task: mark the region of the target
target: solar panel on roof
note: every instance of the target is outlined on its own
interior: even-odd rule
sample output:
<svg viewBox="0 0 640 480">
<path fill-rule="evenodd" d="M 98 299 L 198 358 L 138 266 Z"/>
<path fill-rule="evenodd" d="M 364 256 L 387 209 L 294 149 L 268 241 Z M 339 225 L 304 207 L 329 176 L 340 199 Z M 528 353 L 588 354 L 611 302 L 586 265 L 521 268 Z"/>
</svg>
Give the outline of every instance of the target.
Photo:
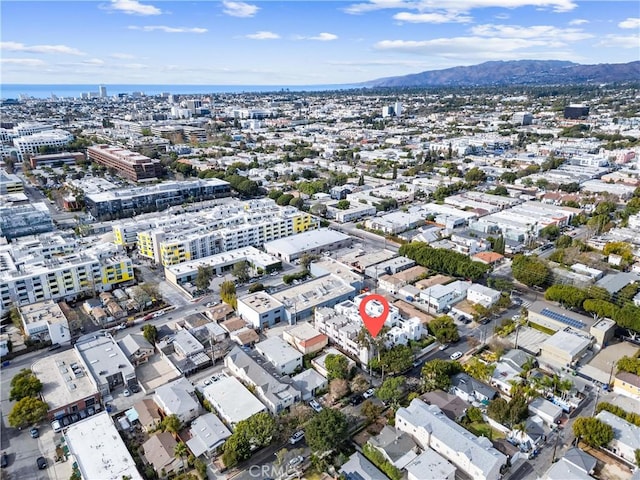
<svg viewBox="0 0 640 480">
<path fill-rule="evenodd" d="M 580 329 L 584 328 L 586 325 L 584 322 L 577 320 L 556 312 L 550 310 L 545 307 L 541 312 L 541 314 L 555 320 L 566 324 L 575 328 Z"/>
</svg>

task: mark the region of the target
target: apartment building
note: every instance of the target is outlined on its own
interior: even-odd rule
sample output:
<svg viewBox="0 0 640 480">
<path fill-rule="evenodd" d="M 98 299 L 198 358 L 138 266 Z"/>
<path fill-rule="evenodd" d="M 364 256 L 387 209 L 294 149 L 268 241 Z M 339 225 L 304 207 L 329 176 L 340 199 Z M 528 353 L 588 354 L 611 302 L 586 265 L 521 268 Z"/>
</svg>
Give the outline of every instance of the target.
<svg viewBox="0 0 640 480">
<path fill-rule="evenodd" d="M 491 288 L 486 286 L 473 283 L 467 290 L 467 300 L 473 303 L 480 304 L 488 308 L 498 301 L 501 295 L 500 291 Z"/>
<path fill-rule="evenodd" d="M 70 344 L 71 340 L 71 331 L 69 327 L 68 321 L 58 304 L 51 300 L 44 300 L 44 301 L 20 307 L 19 312 L 22 322 L 25 334 L 27 336 L 34 340 L 49 341 L 54 345 L 61 344 Z"/>
<path fill-rule="evenodd" d="M 455 281 L 446 285 L 437 284 L 425 289 L 420 292 L 420 299 L 430 307 L 439 312 L 464 299 L 467 295 L 467 292 L 472 282 Z"/>
<path fill-rule="evenodd" d="M 47 205 L 43 202 L 38 202 L 21 205 L 14 205 L 9 203 L 0 205 L 0 235 L 10 239 L 47 232 L 53 231 L 54 227 L 51 215 Z"/>
<path fill-rule="evenodd" d="M 94 193 L 85 194 L 85 203 L 87 209 L 95 219 L 100 220 L 115 219 L 129 217 L 137 214 L 164 210 L 174 205 L 178 205 L 188 202 L 207 200 L 217 198 L 228 197 L 231 193 L 229 182 L 213 178 L 214 179 L 199 179 L 184 181 L 176 181 L 164 182 L 160 184 Z"/>
<path fill-rule="evenodd" d="M 147 222 L 126 221 L 113 226 L 115 243 L 125 245 L 136 245 L 141 255 L 165 266 L 178 264 L 252 246 L 260 246 L 267 242 L 318 228 L 318 221 L 314 217 L 293 207 L 280 207 L 272 199 L 262 199 L 245 202 L 236 201 L 181 215 L 167 215 Z"/>
<path fill-rule="evenodd" d="M 110 290 L 116 285 L 134 279 L 132 260 L 111 244 L 103 244 L 92 249 L 87 249 L 72 253 L 66 253 L 54 256 L 40 253 L 35 248 L 35 254 L 25 256 L 25 250 L 12 245 L 0 247 L 0 305 L 3 312 L 14 305 L 21 306 L 47 300 L 73 299 L 85 292 Z"/>
<path fill-rule="evenodd" d="M 494 448 L 490 440 L 485 437 L 477 437 L 445 415 L 440 408 L 435 405 L 428 405 L 419 399 L 414 399 L 407 408 L 401 408 L 397 411 L 395 426 L 397 430 L 408 433 L 423 450 L 430 448 L 448 460 L 473 480 L 500 480 L 502 471 L 507 463 L 507 457 Z"/>
<path fill-rule="evenodd" d="M 101 144 L 93 146 L 87 147 L 87 154 L 89 159 L 116 171 L 120 175 L 127 179 L 135 182 L 147 180 L 154 180 L 162 175 L 162 166 L 159 160 L 150 158 L 144 155 L 114 146 Z"/>
</svg>

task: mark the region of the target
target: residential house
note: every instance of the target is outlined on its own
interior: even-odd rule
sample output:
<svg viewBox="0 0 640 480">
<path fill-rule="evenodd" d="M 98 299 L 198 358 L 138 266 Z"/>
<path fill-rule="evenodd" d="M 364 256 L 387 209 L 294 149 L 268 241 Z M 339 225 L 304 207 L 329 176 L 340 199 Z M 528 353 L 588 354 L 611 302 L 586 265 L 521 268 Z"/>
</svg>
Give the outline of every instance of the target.
<svg viewBox="0 0 640 480">
<path fill-rule="evenodd" d="M 189 432 L 190 438 L 186 443 L 192 453 L 196 457 L 203 455 L 209 458 L 213 457 L 217 451 L 221 448 L 227 438 L 231 437 L 231 432 L 217 416 L 213 413 L 208 413 L 198 417 L 192 423 Z"/>
<path fill-rule="evenodd" d="M 493 447 L 490 440 L 485 437 L 477 437 L 450 419 L 436 405 L 428 405 L 419 399 L 414 399 L 407 408 L 401 408 L 397 411 L 395 425 L 396 429 L 409 433 L 419 446 L 424 449 L 431 448 L 458 467 L 462 471 L 474 480 L 499 480 L 507 463 L 507 457 Z"/>
<path fill-rule="evenodd" d="M 616 373 L 613 384 L 615 392 L 640 400 L 640 376 L 629 372 L 619 371 L 621 372 Z"/>
<path fill-rule="evenodd" d="M 617 456 L 622 458 L 631 463 L 635 463 L 635 451 L 640 449 L 640 427 L 632 424 L 621 418 L 607 411 L 602 410 L 596 417 L 613 428 L 614 439 L 605 447 L 610 451 Z"/>
<path fill-rule="evenodd" d="M 360 453 L 355 451 L 351 456 L 347 462 L 342 465 L 339 472 L 347 480 L 388 480 L 388 477 L 384 474 Z"/>
<path fill-rule="evenodd" d="M 314 369 L 307 369 L 292 378 L 294 386 L 301 392 L 301 397 L 303 401 L 307 401 L 313 398 L 320 391 L 326 390 L 328 387 L 328 380 Z"/>
<path fill-rule="evenodd" d="M 563 411 L 561 407 L 541 397 L 537 397 L 531 401 L 528 407 L 528 410 L 531 415 L 536 415 L 542 419 L 548 426 L 554 425 L 561 417 Z"/>
<path fill-rule="evenodd" d="M 168 475 L 177 473 L 184 468 L 186 459 L 175 456 L 175 448 L 177 443 L 172 434 L 168 432 L 160 432 L 150 437 L 142 446 L 144 456 L 147 461 L 163 479 Z"/>
<path fill-rule="evenodd" d="M 498 396 L 497 390 L 463 372 L 461 372 L 451 377 L 451 392 L 465 401 L 472 403 L 476 402 L 487 403 Z"/>
<path fill-rule="evenodd" d="M 545 443 L 546 437 L 542 419 L 536 415 L 527 419 L 524 426 L 524 430 L 514 429 L 509 434 L 511 441 L 518 444 L 522 450 L 527 452 L 532 451 Z"/>
<path fill-rule="evenodd" d="M 566 451 L 563 456 L 563 460 L 577 467 L 589 475 L 593 475 L 597 464 L 597 459 L 585 452 L 576 447 L 573 447 Z"/>
<path fill-rule="evenodd" d="M 160 424 L 162 417 L 159 412 L 158 406 L 156 404 L 152 399 L 145 398 L 135 403 L 133 407 L 138 415 L 138 420 L 143 429 L 148 432 L 152 431 Z"/>
<path fill-rule="evenodd" d="M 467 300 L 473 303 L 480 304 L 487 308 L 491 307 L 494 304 L 500 299 L 501 295 L 500 291 L 487 287 L 483 285 L 473 283 L 467 290 Z"/>
<path fill-rule="evenodd" d="M 282 337 L 276 337 L 274 336 L 256 344 L 254 349 L 270 362 L 279 374 L 286 375 L 291 374 L 298 369 L 302 369 L 303 354 L 285 342 Z"/>
<path fill-rule="evenodd" d="M 154 401 L 165 415 L 176 415 L 184 425 L 195 419 L 200 413 L 200 404 L 195 394 L 195 388 L 190 381 L 183 377 L 164 385 L 157 388 L 154 397 Z"/>
<path fill-rule="evenodd" d="M 382 454 L 387 461 L 397 468 L 401 470 L 418 456 L 419 449 L 411 436 L 404 432 L 397 431 L 393 426 L 385 425 L 379 434 L 370 438 L 368 444 Z"/>
<path fill-rule="evenodd" d="M 147 362 L 150 357 L 154 354 L 154 346 L 149 343 L 142 334 L 127 334 L 125 337 L 118 341 L 118 345 L 134 367 L 136 367 L 143 363 Z"/>
<path fill-rule="evenodd" d="M 258 397 L 267 407 L 272 413 L 276 414 L 286 409 L 300 400 L 302 394 L 294 387 L 290 378 L 278 378 L 268 371 L 265 365 L 265 361 L 251 356 L 239 347 L 235 347 L 224 359 L 225 366 L 238 378 L 255 388 L 255 392 Z M 255 357 L 260 357 L 257 353 Z"/>
<path fill-rule="evenodd" d="M 456 468 L 444 458 L 433 450 L 428 447 L 413 460 L 404 467 L 407 472 L 407 480 L 455 480 L 455 476 Z"/>
<path fill-rule="evenodd" d="M 439 390 L 435 390 L 424 394 L 420 398 L 429 405 L 435 405 L 443 411 L 448 418 L 454 421 L 459 422 L 465 417 L 467 410 L 470 406 L 469 404 L 460 398 L 452 394 Z"/>
</svg>

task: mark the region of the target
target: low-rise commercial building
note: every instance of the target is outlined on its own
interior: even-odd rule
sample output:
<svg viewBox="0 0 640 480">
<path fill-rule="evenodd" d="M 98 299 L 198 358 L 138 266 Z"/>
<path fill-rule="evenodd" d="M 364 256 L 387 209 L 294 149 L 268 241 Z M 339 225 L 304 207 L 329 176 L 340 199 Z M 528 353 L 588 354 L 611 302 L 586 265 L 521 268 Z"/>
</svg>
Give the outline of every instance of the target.
<svg viewBox="0 0 640 480">
<path fill-rule="evenodd" d="M 628 396 L 637 400 L 640 400 L 640 376 L 630 372 L 619 371 L 615 376 L 613 386 L 615 392 Z"/>
<path fill-rule="evenodd" d="M 22 181 L 18 175 L 14 174 L 9 174 L 5 169 L 0 169 L 0 195 L 4 195 L 18 193 L 22 193 L 24 190 L 24 185 Z"/>
<path fill-rule="evenodd" d="M 237 304 L 237 311 L 239 316 L 255 328 L 260 329 L 271 327 L 279 323 L 286 318 L 283 303 L 277 300 L 269 294 L 263 291 L 259 291 L 248 295 L 238 299 Z"/>
<path fill-rule="evenodd" d="M 593 343 L 593 337 L 570 327 L 566 327 L 564 330 L 560 330 L 543 342 L 541 346 L 541 353 L 540 357 L 541 361 L 550 363 L 552 366 L 559 367 L 570 368 L 575 366 L 576 362 L 581 359 Z"/>
<path fill-rule="evenodd" d="M 316 231 L 301 233 L 293 236 L 272 241 L 264 244 L 265 251 L 287 262 L 291 262 L 298 259 L 305 254 L 317 255 L 327 251 L 331 251 L 349 246 L 352 242 L 351 237 L 337 231 L 328 229 L 320 229 Z"/>
<path fill-rule="evenodd" d="M 75 350 L 68 350 L 37 360 L 31 368 L 36 377 L 40 380 L 43 386 L 40 395 L 48 407 L 48 420 L 84 411 L 86 415 L 87 409 L 92 408 L 94 412 L 100 410 L 100 404 L 101 396 L 79 359 Z"/>
<path fill-rule="evenodd" d="M 65 147 L 74 140 L 74 136 L 66 130 L 49 130 L 18 137 L 13 139 L 13 145 L 20 151 L 20 160 L 24 159 L 26 155 L 32 155 L 40 153 L 42 148 L 61 149 Z"/>
<path fill-rule="evenodd" d="M 83 479 L 120 480 L 125 477 L 134 480 L 142 480 L 143 478 L 137 469 L 135 462 L 130 454 L 110 416 L 106 411 L 87 418 L 70 426 L 64 433 L 66 445 Z"/>
<path fill-rule="evenodd" d="M 88 158 L 106 167 L 114 170 L 123 177 L 135 182 L 147 180 L 154 180 L 162 175 L 162 166 L 159 160 L 150 158 L 141 154 L 120 148 L 120 147 L 102 144 L 88 147 L 87 152 Z"/>
</svg>

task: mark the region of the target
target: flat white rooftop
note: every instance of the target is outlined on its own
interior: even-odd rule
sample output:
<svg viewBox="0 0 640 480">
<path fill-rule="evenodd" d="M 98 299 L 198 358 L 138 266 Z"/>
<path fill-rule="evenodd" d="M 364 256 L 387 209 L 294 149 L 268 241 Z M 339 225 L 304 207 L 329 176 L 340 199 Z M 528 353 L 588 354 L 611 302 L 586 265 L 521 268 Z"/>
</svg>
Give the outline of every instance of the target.
<svg viewBox="0 0 640 480">
<path fill-rule="evenodd" d="M 72 425 L 66 430 L 65 437 L 70 453 L 74 456 L 83 479 L 118 480 L 127 477 L 132 480 L 144 480 L 137 469 L 133 459 L 122 440 L 108 412 L 102 412 Z"/>
<path fill-rule="evenodd" d="M 239 422 L 259 412 L 266 411 L 266 407 L 235 377 L 223 377 L 210 385 L 205 387 L 203 391 L 205 397 L 219 413 L 221 417 L 227 421 L 232 428 Z"/>
</svg>

